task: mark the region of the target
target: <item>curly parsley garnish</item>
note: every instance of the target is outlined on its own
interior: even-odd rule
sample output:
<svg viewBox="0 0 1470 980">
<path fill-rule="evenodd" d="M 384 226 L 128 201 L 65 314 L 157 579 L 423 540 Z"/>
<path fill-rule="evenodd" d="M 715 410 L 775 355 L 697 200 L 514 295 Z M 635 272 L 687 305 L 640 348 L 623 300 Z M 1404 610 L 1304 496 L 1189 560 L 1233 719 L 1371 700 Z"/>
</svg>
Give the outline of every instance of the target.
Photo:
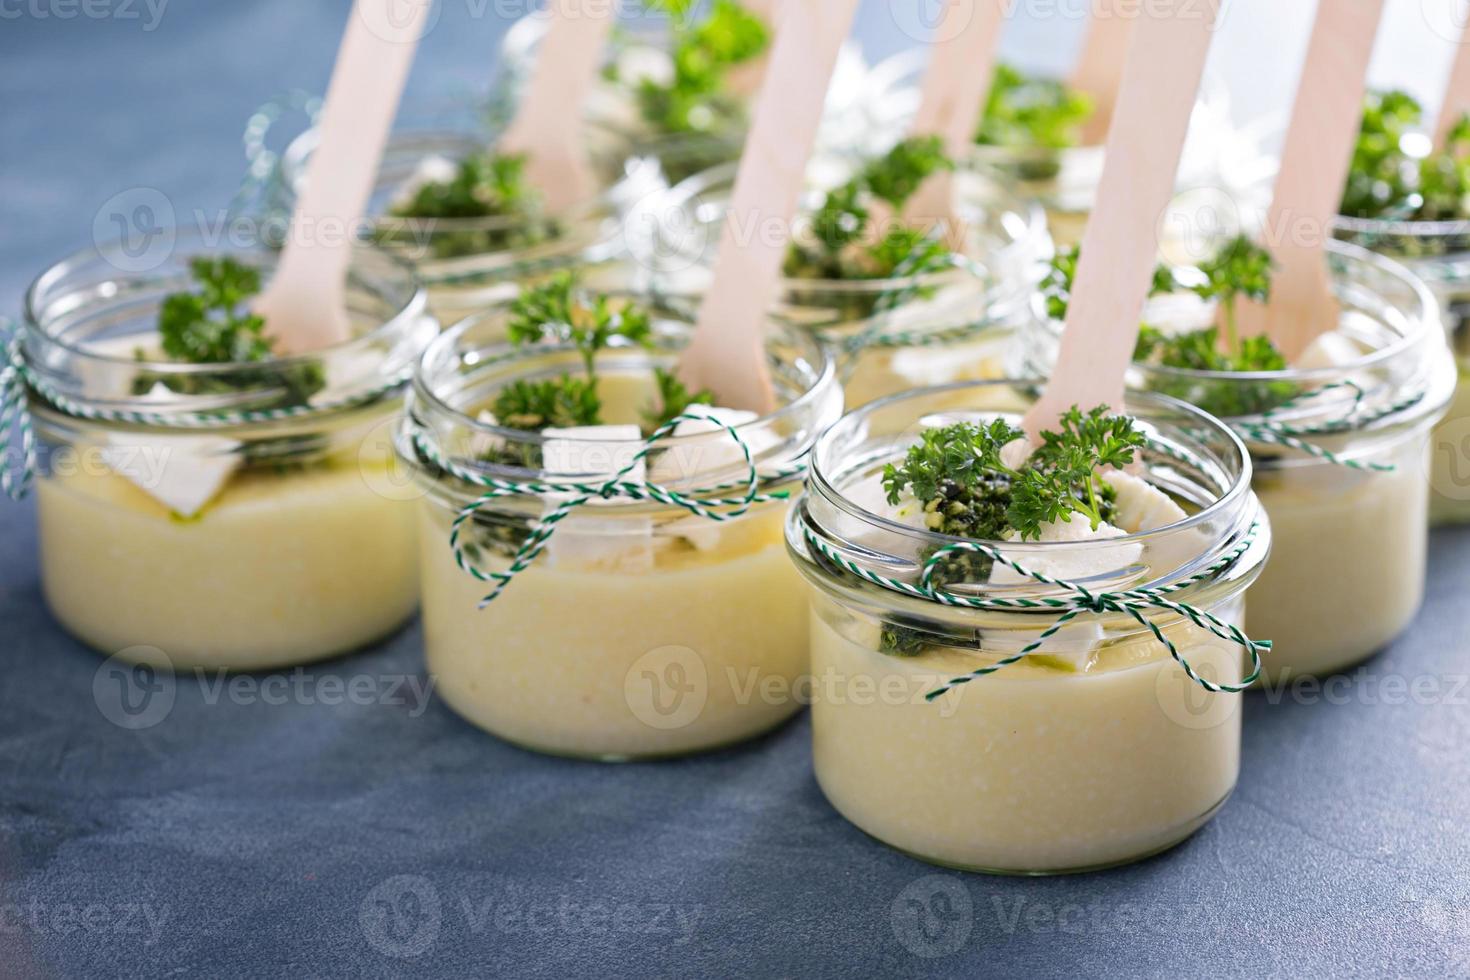
<svg viewBox="0 0 1470 980">
<path fill-rule="evenodd" d="M 435 232 L 428 241 L 436 258 L 449 258 L 531 246 L 559 234 L 557 225 L 543 213 L 540 193 L 525 179 L 525 155 L 486 153 L 470 155 L 459 162 L 455 176 L 447 181 L 431 181 L 417 188 L 410 198 L 393 206 L 389 213 L 394 218 L 439 219 L 514 218 L 523 219 L 500 228 L 468 229 Z M 378 241 L 384 244 L 416 244 L 417 230 L 411 227 L 390 225 L 379 230 Z"/>
<path fill-rule="evenodd" d="M 811 242 L 793 242 L 783 266 L 787 276 L 806 279 L 855 280 L 887 279 L 899 274 L 918 275 L 944 266 L 950 252 L 944 241 L 920 229 L 896 224 L 875 237 L 870 226 L 873 200 L 881 201 L 897 212 L 930 174 L 954 168 L 937 137 L 919 137 L 901 141 L 886 154 L 869 162 L 853 179 L 829 191 L 812 218 Z"/>
<path fill-rule="evenodd" d="M 248 300 L 261 290 L 260 270 L 227 256 L 217 258 L 195 257 L 188 264 L 195 288 L 166 296 L 161 303 L 157 326 L 162 354 L 179 363 L 240 365 L 272 360 L 272 343 L 264 334 L 265 320 L 248 310 Z M 157 384 L 181 395 L 223 394 L 264 386 L 284 385 L 285 392 L 277 407 L 304 404 L 326 385 L 324 369 L 318 362 L 294 362 L 269 371 L 236 368 L 220 374 L 203 373 L 183 375 L 143 371 L 133 379 L 133 394 L 148 394 Z"/>
<path fill-rule="evenodd" d="M 975 141 L 980 144 L 1019 148 L 1032 147 L 1059 149 L 1075 145 L 1081 140 L 1081 126 L 1091 115 L 1093 107 L 1089 97 L 1054 79 L 1029 76 L 1013 66 L 1002 63 L 997 65 Z"/>
<path fill-rule="evenodd" d="M 1217 304 L 1225 333 L 1225 344 L 1220 343 L 1220 325 L 1179 333 L 1166 332 L 1148 324 L 1141 324 L 1133 360 L 1183 370 L 1236 373 L 1286 370 L 1286 358 L 1265 334 L 1243 339 L 1238 334 L 1238 304 L 1242 297 L 1262 303 L 1269 298 L 1273 263 L 1268 252 L 1242 235 L 1228 241 L 1216 254 L 1192 270 L 1175 270 L 1161 264 L 1154 272 L 1150 296 L 1185 290 Z M 1234 417 L 1259 413 L 1287 401 L 1296 392 L 1289 382 L 1224 382 L 1162 377 L 1153 382 L 1155 389 L 1192 403 L 1219 417 Z M 1041 285 L 1048 315 L 1058 319 L 1065 318 L 1079 251 L 1075 248 L 1059 251 Z"/>
<path fill-rule="evenodd" d="M 1003 461 L 1002 448 L 1023 437 L 1021 430 L 998 418 L 985 425 L 967 421 L 925 431 L 919 443 L 910 447 L 902 464 L 886 466 L 882 478 L 888 501 L 896 505 L 907 492 L 923 504 L 925 526 L 939 533 L 975 540 L 999 541 L 1014 533 L 1022 540 L 1039 540 L 1044 524 L 1069 521 L 1079 514 L 1094 530 L 1115 515 L 1116 490 L 1096 475 L 1099 468 L 1129 465 L 1145 440 L 1130 418 L 1110 415 L 1102 406 L 1084 414 L 1075 406 L 1062 416 L 1057 430 L 1041 433 L 1042 441 L 1022 466 L 1012 468 Z M 935 569 L 933 581 L 940 585 L 981 580 L 991 572 L 992 560 L 980 554 L 957 552 L 946 556 Z M 884 652 L 901 656 L 919 655 L 934 638 L 902 624 L 887 623 L 879 641 Z M 926 561 L 938 548 L 930 548 L 919 557 Z"/>
<path fill-rule="evenodd" d="M 1445 147 L 1423 156 L 1409 153 L 1409 137 L 1420 135 L 1423 113 L 1420 103 L 1404 91 L 1391 90 L 1367 94 L 1345 191 L 1339 209 L 1342 214 L 1362 218 L 1386 218 L 1400 220 L 1452 220 L 1470 216 L 1470 115 L 1462 115 L 1449 130 Z"/>
<path fill-rule="evenodd" d="M 591 295 L 579 290 L 575 274 L 563 271 L 539 285 L 524 289 L 512 305 L 506 329 L 511 343 L 517 347 L 545 341 L 571 346 L 582 361 L 582 372 L 546 379 L 514 381 L 498 392 L 491 409 L 500 425 L 530 431 L 602 424 L 602 401 L 598 390 L 597 355 L 617 343 L 648 348 L 653 346 L 652 321 L 646 310 L 628 302 L 603 295 Z M 708 391 L 690 392 L 668 370 L 654 369 L 659 398 L 658 407 L 647 412 L 650 430 L 682 413 L 691 404 L 710 404 L 713 398 Z"/>
<path fill-rule="evenodd" d="M 741 122 L 744 112 L 741 102 L 726 92 L 724 86 L 729 69 L 758 57 L 768 47 L 770 36 L 765 23 L 732 0 L 715 0 L 707 17 L 696 22 L 693 15 L 697 0 L 656 0 L 668 13 L 672 21 L 671 76 L 666 80 L 640 79 L 634 91 L 642 117 L 659 133 L 669 135 L 717 133 Z"/>
</svg>

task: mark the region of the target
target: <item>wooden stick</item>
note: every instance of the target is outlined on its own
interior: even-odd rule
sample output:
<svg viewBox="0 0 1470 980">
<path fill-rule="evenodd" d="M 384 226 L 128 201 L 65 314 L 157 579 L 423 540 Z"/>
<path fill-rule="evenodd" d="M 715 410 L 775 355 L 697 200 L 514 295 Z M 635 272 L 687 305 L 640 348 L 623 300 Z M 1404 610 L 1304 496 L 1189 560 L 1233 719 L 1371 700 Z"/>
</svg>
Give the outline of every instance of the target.
<svg viewBox="0 0 1470 980">
<path fill-rule="evenodd" d="M 1437 149 L 1443 150 L 1446 146 L 1448 133 L 1458 119 L 1470 110 L 1470 21 L 1468 21 L 1458 43 L 1436 121 L 1434 144 Z"/>
<path fill-rule="evenodd" d="M 499 152 L 525 154 L 527 179 L 538 189 L 549 212 L 562 213 L 592 198 L 598 191 L 598 182 L 586 155 L 580 123 L 582 111 L 600 69 L 602 52 L 613 22 L 613 4 L 577 0 L 548 0 L 546 11 L 551 21 L 541 41 L 526 89 L 514 117 L 496 145 Z"/>
<path fill-rule="evenodd" d="M 1075 403 L 1086 411 L 1101 404 L 1122 412 L 1125 374 L 1131 359 L 1158 251 L 1158 224 L 1173 192 L 1174 180 L 1220 1 L 1197 4 L 1187 0 L 1170 0 L 1151 6 L 1151 15 L 1139 21 L 1131 41 L 1095 206 L 1085 232 L 1058 360 L 1043 394 L 1024 419 L 1023 427 L 1033 441 Z"/>
<path fill-rule="evenodd" d="M 1384 0 L 1334 0 L 1318 6 L 1266 222 L 1267 243 L 1277 264 L 1268 304 L 1242 303 L 1239 318 L 1242 337 L 1267 333 L 1289 361 L 1298 356 L 1319 334 L 1337 327 L 1338 314 L 1325 257 L 1325 245 L 1342 196 L 1361 119 L 1367 68 Z"/>
<path fill-rule="evenodd" d="M 1147 15 L 1127 0 L 1092 0 L 1093 15 L 1089 20 L 1079 57 L 1068 85 L 1090 97 L 1094 109 L 1081 127 L 1081 140 L 1084 145 L 1100 144 L 1106 139 L 1121 82 L 1135 20 Z"/>
<path fill-rule="evenodd" d="M 937 135 L 942 139 L 947 156 L 956 161 L 963 160 L 971 149 L 993 75 L 996 48 L 1008 0 L 951 0 L 941 23 L 936 28 L 929 65 L 923 81 L 920 105 L 910 130 L 914 136 Z M 909 200 L 904 209 L 906 219 L 915 223 L 945 220 L 952 231 L 960 228 L 953 211 L 954 173 L 943 171 L 928 178 Z"/>
<path fill-rule="evenodd" d="M 355 224 L 365 215 L 379 163 L 431 4 L 396 5 L 395 0 L 355 0 L 322 107 L 319 142 L 308 163 L 304 186 L 293 215 L 290 233 L 276 271 L 254 304 L 280 353 L 299 353 L 343 342 L 352 334 L 346 308 L 345 278 L 351 258 Z M 384 7 L 394 5 L 391 15 Z"/>
<path fill-rule="evenodd" d="M 759 56 L 741 64 L 732 67 L 726 77 L 727 88 L 733 94 L 742 98 L 748 98 L 758 92 L 768 66 L 770 54 L 769 50 Z M 782 0 L 741 0 L 741 5 L 750 13 L 761 19 L 770 31 L 776 31 Z"/>
<path fill-rule="evenodd" d="M 764 323 L 778 294 L 780 274 L 832 72 L 840 48 L 850 28 L 859 0 L 805 0 L 784 6 L 768 73 L 756 102 L 751 130 L 744 148 L 718 248 L 713 280 L 700 309 L 697 325 L 679 366 L 680 377 L 693 388 L 709 388 L 721 406 L 767 413 L 774 408 L 775 400 L 764 348 Z"/>
</svg>

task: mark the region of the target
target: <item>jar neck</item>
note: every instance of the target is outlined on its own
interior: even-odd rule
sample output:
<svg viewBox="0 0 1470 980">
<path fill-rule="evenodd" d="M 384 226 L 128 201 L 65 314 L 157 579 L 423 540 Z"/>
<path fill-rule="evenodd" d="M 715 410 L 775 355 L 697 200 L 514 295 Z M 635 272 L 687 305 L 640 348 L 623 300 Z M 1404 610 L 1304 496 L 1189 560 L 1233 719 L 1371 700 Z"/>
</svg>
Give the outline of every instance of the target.
<svg viewBox="0 0 1470 980">
<path fill-rule="evenodd" d="M 597 487 L 612 481 L 651 483 L 684 495 L 714 499 L 749 484 L 753 473 L 761 486 L 786 486 L 800 477 L 817 435 L 841 414 L 842 397 L 833 362 L 825 348 L 806 334 L 789 328 L 772 328 L 767 347 L 779 407 L 771 413 L 753 420 L 692 404 L 687 414 L 711 420 L 688 430 L 659 425 L 643 413 L 657 401 L 654 369 L 672 370 L 693 329 L 689 321 L 669 316 L 654 316 L 652 346 L 620 345 L 600 351 L 595 358 L 596 387 L 604 404 L 606 430 L 566 436 L 554 430 L 531 431 L 503 426 L 491 410 L 498 394 L 514 383 L 544 381 L 566 375 L 583 377 L 587 368 L 579 352 L 565 343 L 510 344 L 505 337 L 509 308 L 503 306 L 468 319 L 441 335 L 426 352 L 416 372 L 408 411 L 397 438 L 400 454 L 418 466 L 442 492 L 462 500 L 495 481 L 507 484 L 568 482 Z M 649 501 L 630 497 L 617 502 L 645 506 Z"/>
<path fill-rule="evenodd" d="M 953 626 L 975 625 L 976 616 L 996 625 L 1027 617 L 1074 591 L 1026 574 L 1024 570 L 1053 567 L 1058 559 L 1082 563 L 1090 570 L 1080 584 L 1092 594 L 1165 589 L 1179 601 L 1214 605 L 1240 593 L 1257 572 L 1270 542 L 1258 502 L 1250 490 L 1251 464 L 1243 445 L 1226 427 L 1191 407 L 1148 393 L 1129 393 L 1126 409 L 1149 440 L 1138 456 L 1139 473 L 1193 510 L 1185 519 L 1159 528 L 1083 542 L 981 542 L 985 569 L 1001 554 L 1016 573 L 998 581 L 982 576 L 937 588 L 968 599 L 1001 600 L 1002 606 L 978 609 L 936 598 L 923 570 L 940 554 L 975 543 L 910 525 L 880 513 L 878 483 L 885 465 L 899 462 L 922 430 L 962 419 L 982 423 L 998 417 L 1017 423 L 1038 389 L 1037 382 L 1004 381 L 960 384 L 921 390 L 875 402 L 847 416 L 822 437 L 814 452 L 808 489 L 788 528 L 788 541 L 809 579 L 844 602 L 876 610 L 891 608 Z"/>
<path fill-rule="evenodd" d="M 187 428 L 249 424 L 328 413 L 394 396 L 404 387 L 419 354 L 437 330 L 410 270 L 384 253 L 365 248 L 356 250 L 347 285 L 347 306 L 355 335 L 345 342 L 306 354 L 247 362 L 188 363 L 171 360 L 164 353 L 157 325 L 165 297 L 195 288 L 188 267 L 193 258 L 226 256 L 258 269 L 266 283 L 275 269 L 276 253 L 267 249 L 196 241 L 179 234 L 179 243 L 166 260 L 144 271 L 129 271 L 117 246 L 92 249 L 62 261 L 39 277 L 28 292 L 20 346 L 32 392 L 53 410 L 94 421 Z"/>
</svg>

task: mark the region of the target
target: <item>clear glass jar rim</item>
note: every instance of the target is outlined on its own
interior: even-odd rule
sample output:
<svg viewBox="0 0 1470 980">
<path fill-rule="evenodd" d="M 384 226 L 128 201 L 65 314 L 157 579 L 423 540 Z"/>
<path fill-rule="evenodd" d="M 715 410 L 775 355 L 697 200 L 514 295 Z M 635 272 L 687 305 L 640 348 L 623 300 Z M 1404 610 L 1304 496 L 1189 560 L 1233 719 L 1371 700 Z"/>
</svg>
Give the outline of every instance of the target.
<svg viewBox="0 0 1470 980">
<path fill-rule="evenodd" d="M 445 399 L 426 375 L 430 365 L 455 363 L 465 334 L 493 317 L 504 315 L 511 301 L 506 300 L 491 308 L 466 318 L 446 329 L 428 345 L 420 359 L 413 380 L 414 400 L 426 406 L 430 414 L 473 433 L 513 440 L 518 444 L 533 445 L 547 440 L 540 432 L 509 428 L 480 421 Z M 799 395 L 770 413 L 732 426 L 738 432 L 767 427 L 811 409 L 838 386 L 837 362 L 829 346 L 809 334 L 773 319 L 770 324 L 777 328 L 779 338 L 802 347 L 819 365 L 817 376 Z M 686 331 L 693 328 L 691 321 L 671 310 L 657 310 L 653 317 L 656 327 Z M 670 434 L 658 439 L 657 447 L 670 447 L 709 440 L 708 432 L 681 436 Z M 615 435 L 597 436 L 578 436 L 578 442 L 624 444 L 627 437 Z M 521 348 L 531 353 L 561 351 L 566 345 L 538 344 Z M 493 345 L 498 352 L 509 354 L 518 349 L 507 341 Z M 493 356 L 484 359 L 485 369 L 504 361 Z M 641 298 L 630 293 L 628 298 L 636 302 Z"/>
<path fill-rule="evenodd" d="M 1355 371 L 1378 366 L 1401 355 L 1424 341 L 1431 331 L 1441 329 L 1437 303 L 1423 280 L 1398 261 L 1348 242 L 1327 240 L 1327 250 L 1350 262 L 1361 262 L 1395 278 L 1415 294 L 1421 312 L 1408 314 L 1416 329 L 1403 333 L 1392 342 L 1344 365 L 1321 368 L 1291 368 L 1268 371 L 1212 371 L 1174 367 L 1133 361 L 1132 367 L 1161 377 L 1227 383 L 1267 383 L 1275 381 L 1329 381 L 1347 371 Z M 1063 324 L 1044 313 L 1044 297 L 1037 295 L 1032 298 L 1033 310 L 1054 334 L 1060 334 Z"/>
<path fill-rule="evenodd" d="M 1218 419 L 1185 402 L 1156 392 L 1130 390 L 1126 394 L 1127 403 L 1149 405 L 1191 417 L 1201 428 L 1224 441 L 1232 451 L 1236 465 L 1230 486 L 1210 503 L 1178 522 L 1151 529 L 1095 541 L 1073 542 L 1002 542 L 1007 552 L 1042 554 L 1064 548 L 1083 552 L 1115 548 L 1121 544 L 1150 542 L 1165 534 L 1213 523 L 1251 493 L 1253 465 L 1249 452 L 1237 434 Z M 1008 378 L 998 380 L 961 382 L 899 393 L 868 403 L 847 415 L 820 436 L 813 451 L 808 480 L 823 492 L 824 497 L 850 516 L 906 539 L 937 547 L 970 540 L 904 524 L 871 511 L 852 501 L 837 487 L 823 462 L 832 443 L 846 435 L 846 430 L 860 428 L 875 413 L 909 401 L 945 393 L 1016 387 L 1042 387 L 1047 379 Z"/>
<path fill-rule="evenodd" d="M 939 284 L 968 275 L 963 269 L 944 269 L 906 277 L 851 280 L 782 277 L 783 288 L 790 292 L 808 292 L 838 295 L 864 295 Z M 1006 209 L 1024 216 L 1025 232 L 993 252 L 966 257 L 979 260 L 990 259 L 997 265 L 1024 261 L 1033 255 L 1042 242 L 1049 243 L 1045 210 L 1038 201 L 1021 197 L 1004 180 L 994 179 L 993 183 L 1001 194 Z M 735 161 L 713 167 L 684 179 L 668 191 L 666 205 L 688 211 L 697 196 L 733 182 L 739 163 Z M 1030 287 L 1023 278 L 1016 286 L 1017 293 Z"/>
<path fill-rule="evenodd" d="M 349 271 L 349 289 L 353 273 L 362 274 L 360 258 L 367 256 L 395 275 L 386 285 L 405 296 L 392 315 L 367 331 L 330 347 L 256 361 L 237 361 L 199 364 L 139 358 L 95 350 L 93 343 L 73 341 L 52 331 L 55 319 L 44 312 L 50 303 L 73 294 L 66 290 L 51 298 L 47 293 L 70 274 L 97 260 L 112 265 L 120 277 L 153 282 L 163 279 L 158 267 L 133 273 L 107 260 L 108 254 L 122 251 L 121 241 L 111 241 L 76 251 L 51 265 L 33 280 L 25 293 L 23 323 L 26 341 L 44 356 L 49 351 L 61 351 L 77 363 L 133 368 L 174 377 L 200 376 L 217 377 L 237 373 L 278 372 L 306 364 L 316 365 L 332 359 L 346 360 L 409 334 L 426 316 L 427 296 L 410 265 L 385 250 L 363 244 L 354 245 L 356 259 Z M 172 229 L 176 241 L 167 260 L 227 253 L 231 251 L 197 229 Z M 269 257 L 266 268 L 274 268 L 277 251 L 258 244 L 232 250 L 237 254 L 248 253 Z M 208 400 L 210 396 L 179 395 L 172 410 L 188 412 L 190 400 Z"/>
</svg>

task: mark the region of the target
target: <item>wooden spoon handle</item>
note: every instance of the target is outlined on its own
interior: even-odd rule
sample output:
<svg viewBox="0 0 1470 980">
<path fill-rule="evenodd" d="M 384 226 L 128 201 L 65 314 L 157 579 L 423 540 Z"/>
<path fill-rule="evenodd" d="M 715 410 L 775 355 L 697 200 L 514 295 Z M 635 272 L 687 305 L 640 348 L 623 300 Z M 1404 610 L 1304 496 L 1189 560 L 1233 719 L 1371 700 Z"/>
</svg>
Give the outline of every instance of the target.
<svg viewBox="0 0 1470 980">
<path fill-rule="evenodd" d="M 1086 228 L 1057 364 L 1042 396 L 1027 414 L 1022 426 L 1033 439 L 1075 404 L 1086 410 L 1101 404 L 1122 411 L 1125 373 L 1130 362 L 1158 251 L 1158 223 L 1173 193 L 1174 180 L 1218 10 L 1218 0 L 1199 5 L 1187 0 L 1171 0 L 1166 9 L 1155 3 L 1135 27 L 1105 153 L 1105 163 L 1094 209 Z"/>
<path fill-rule="evenodd" d="M 515 115 L 497 144 L 500 152 L 525 154 L 527 179 L 538 189 L 548 210 L 559 214 L 595 196 L 598 186 L 583 146 L 582 112 L 601 65 L 602 53 L 613 22 L 613 5 L 582 0 L 549 0 L 547 10 L 551 22 L 540 44 L 530 76 Z"/>
<path fill-rule="evenodd" d="M 776 404 L 764 349 L 764 322 L 779 293 L 781 270 L 833 68 L 856 11 L 857 0 L 804 0 L 783 6 L 770 66 L 755 106 L 751 129 L 741 158 L 716 257 L 713 280 L 701 306 L 694 334 L 682 357 L 679 372 L 687 385 L 711 389 L 719 405 L 767 414 Z"/>
<path fill-rule="evenodd" d="M 1326 265 L 1325 246 L 1340 203 L 1361 118 L 1367 68 L 1384 0 L 1334 0 L 1319 3 L 1285 140 L 1266 225 L 1267 244 L 1277 264 L 1270 299 L 1263 310 L 1258 304 L 1243 304 L 1240 317 L 1240 333 L 1248 337 L 1265 331 L 1289 360 L 1300 354 L 1318 335 L 1337 326 L 1337 310 Z"/>
<path fill-rule="evenodd" d="M 1121 83 L 1134 22 L 1144 14 L 1126 0 L 1094 0 L 1081 51 L 1069 83 L 1071 87 L 1089 96 L 1094 110 L 1082 126 L 1081 139 L 1086 146 L 1103 142 L 1107 135 Z"/>
</svg>

